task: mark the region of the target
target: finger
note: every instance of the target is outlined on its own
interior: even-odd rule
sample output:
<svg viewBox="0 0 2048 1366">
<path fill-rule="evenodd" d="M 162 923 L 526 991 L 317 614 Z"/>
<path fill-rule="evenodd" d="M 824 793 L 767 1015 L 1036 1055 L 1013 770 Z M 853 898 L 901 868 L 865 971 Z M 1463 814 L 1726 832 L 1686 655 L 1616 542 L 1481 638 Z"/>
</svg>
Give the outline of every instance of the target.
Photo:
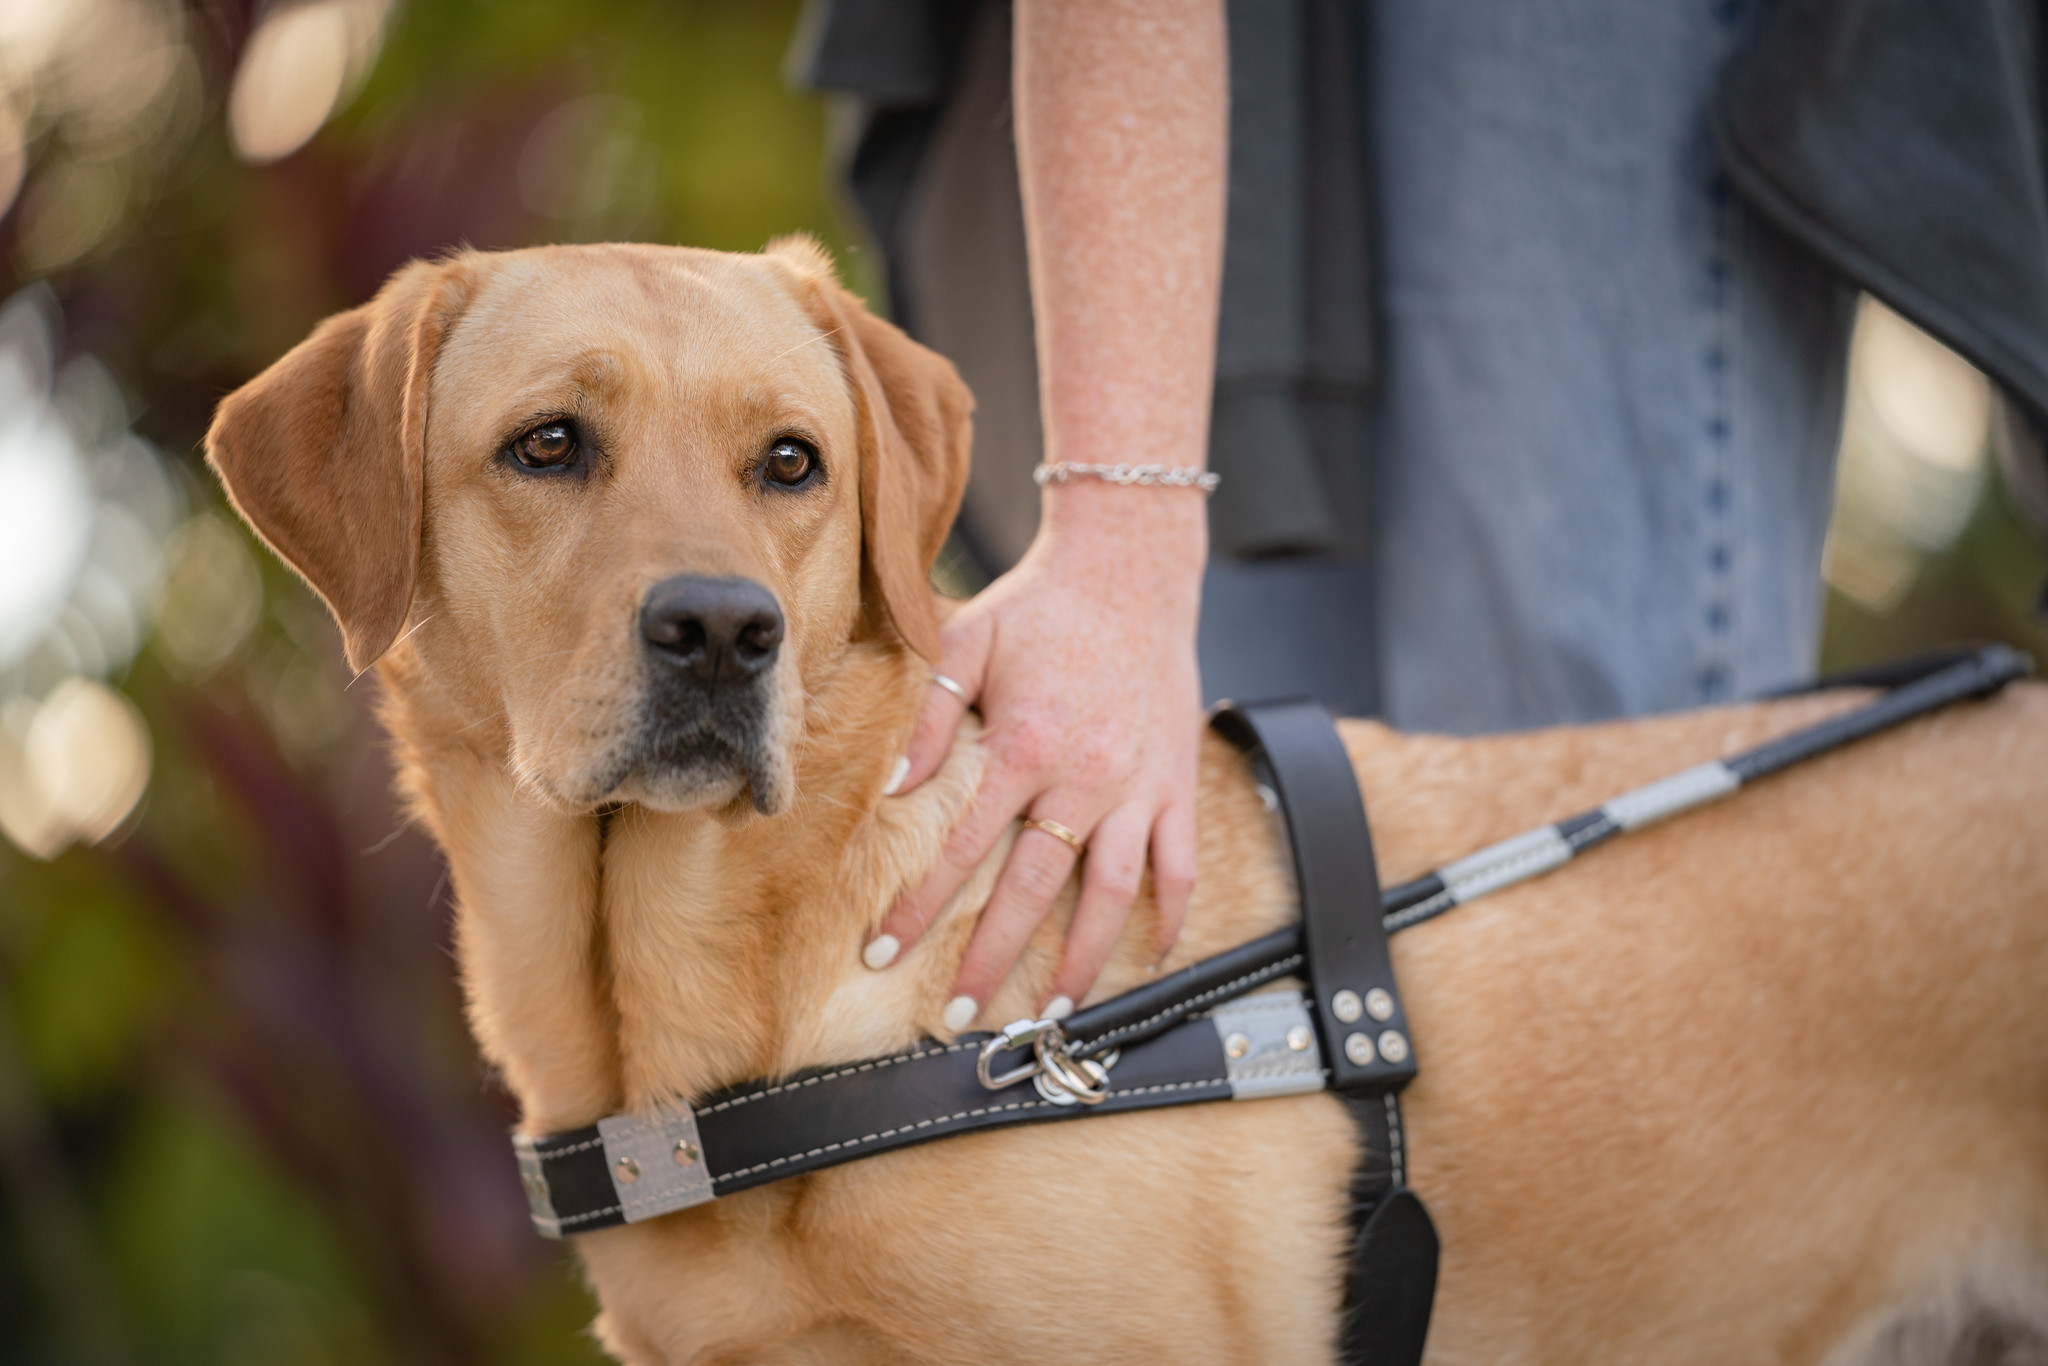
<svg viewBox="0 0 2048 1366">
<path fill-rule="evenodd" d="M 863 949 L 863 962 L 876 970 L 889 966 L 904 948 L 921 937 L 1002 836 L 1029 799 L 1028 789 L 1003 769 L 991 767 L 970 806 L 944 840 L 938 860 L 920 885 L 900 898 L 883 919 L 876 936 Z"/>
<path fill-rule="evenodd" d="M 967 705 L 949 690 L 934 682 L 929 685 L 905 754 L 897 759 L 884 796 L 906 796 L 935 771 L 951 748 L 959 726 L 968 709 Z"/>
<path fill-rule="evenodd" d="M 984 678 L 993 631 L 975 620 L 961 621 L 942 636 L 942 661 L 935 673 L 957 683 L 965 698 L 936 682 L 930 683 L 905 755 L 900 758 L 885 795 L 907 795 L 937 770 L 950 751 L 959 726 L 968 708 L 969 700 L 977 698 Z"/>
<path fill-rule="evenodd" d="M 1121 935 L 1144 872 L 1148 826 L 1147 813 L 1141 808 L 1125 807 L 1107 817 L 1091 835 L 1083 872 L 1082 887 L 1050 997 L 1041 1013 L 1048 1018 L 1062 1018 L 1087 996 Z"/>
<path fill-rule="evenodd" d="M 1153 887 L 1158 916 L 1154 947 L 1157 960 L 1163 960 L 1177 943 L 1189 909 L 1197 875 L 1197 834 L 1195 806 L 1192 800 L 1184 799 L 1169 804 L 1159 815 L 1152 830 L 1150 852 Z"/>
<path fill-rule="evenodd" d="M 1020 833 L 977 925 L 956 976 L 953 996 L 946 1007 L 945 1024 L 956 1030 L 971 1022 L 1004 979 L 1068 880 L 1079 856 L 1066 842 L 1042 830 L 1028 828 Z"/>
</svg>

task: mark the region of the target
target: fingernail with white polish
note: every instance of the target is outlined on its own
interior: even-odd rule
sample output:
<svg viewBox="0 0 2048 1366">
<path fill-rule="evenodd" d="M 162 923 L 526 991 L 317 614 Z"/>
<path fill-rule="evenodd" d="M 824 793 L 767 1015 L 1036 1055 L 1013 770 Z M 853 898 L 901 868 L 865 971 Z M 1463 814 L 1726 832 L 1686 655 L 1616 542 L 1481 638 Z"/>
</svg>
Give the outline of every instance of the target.
<svg viewBox="0 0 2048 1366">
<path fill-rule="evenodd" d="M 908 772 L 910 762 L 907 756 L 897 758 L 883 790 L 883 796 L 892 796 L 896 794 Z"/>
<path fill-rule="evenodd" d="M 1060 995 L 1052 999 L 1044 1009 L 1042 1018 L 1056 1022 L 1064 1020 L 1073 1013 L 1074 1003 L 1068 996 Z"/>
<path fill-rule="evenodd" d="M 961 995 L 954 998 L 945 1007 L 942 1017 L 942 1023 L 949 1032 L 957 1033 L 964 1030 L 973 1022 L 979 1011 L 979 1006 L 972 996 Z"/>
<path fill-rule="evenodd" d="M 887 967 L 897 959 L 901 946 L 899 941 L 894 935 L 882 934 L 867 944 L 862 952 L 862 960 L 867 967 L 878 971 Z"/>
</svg>

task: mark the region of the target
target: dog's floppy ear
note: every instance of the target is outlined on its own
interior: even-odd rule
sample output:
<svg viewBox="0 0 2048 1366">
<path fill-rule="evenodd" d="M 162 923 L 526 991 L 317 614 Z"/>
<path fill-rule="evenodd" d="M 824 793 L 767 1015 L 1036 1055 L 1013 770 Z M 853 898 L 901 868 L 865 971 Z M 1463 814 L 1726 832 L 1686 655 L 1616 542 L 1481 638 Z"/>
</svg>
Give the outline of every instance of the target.
<svg viewBox="0 0 2048 1366">
<path fill-rule="evenodd" d="M 859 414 L 861 451 L 860 492 L 863 527 L 864 588 L 910 647 L 935 665 L 939 660 L 938 619 L 929 573 L 950 529 L 966 486 L 972 437 L 972 395 L 951 362 L 878 317 L 833 278 L 830 261 L 815 243 L 801 239 L 773 244 L 771 253 L 789 263 L 815 286 L 851 381 Z"/>
<path fill-rule="evenodd" d="M 350 668 L 364 671 L 390 646 L 406 619 L 414 590 L 423 508 L 423 461 L 429 382 L 442 338 L 467 298 L 470 274 L 461 262 L 416 262 L 397 273 L 369 304 L 325 320 L 307 339 L 221 403 L 207 437 L 207 455 L 236 509 L 279 556 L 307 580 L 329 607 L 341 628 Z"/>
</svg>

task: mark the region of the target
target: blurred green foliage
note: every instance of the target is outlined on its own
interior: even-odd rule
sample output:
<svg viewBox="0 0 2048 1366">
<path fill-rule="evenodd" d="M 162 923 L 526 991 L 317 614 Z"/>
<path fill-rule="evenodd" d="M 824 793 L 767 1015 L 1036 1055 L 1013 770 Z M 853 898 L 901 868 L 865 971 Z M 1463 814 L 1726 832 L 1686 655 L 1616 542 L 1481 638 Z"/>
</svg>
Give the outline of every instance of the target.
<svg viewBox="0 0 2048 1366">
<path fill-rule="evenodd" d="M 317 1366 L 369 1363 L 565 1363 L 603 1360 L 586 1330 L 594 1309 L 563 1249 L 533 1238 L 504 1142 L 510 1103 L 480 1065 L 459 1014 L 439 857 L 395 813 L 365 684 L 348 685 L 326 614 L 297 581 L 244 539 L 265 603 L 255 629 L 227 658 L 197 667 L 153 647 L 113 681 L 143 707 L 155 752 L 145 803 L 113 840 L 40 863 L 0 843 L 0 1364 L 94 1362 Z M 150 106 L 151 135 L 111 140 L 75 109 L 31 120 L 27 181 L 0 229 L 8 292 L 45 277 L 63 306 L 66 354 L 95 354 L 119 380 L 136 430 L 169 455 L 191 508 L 220 507 L 197 450 L 212 405 L 335 310 L 360 302 L 406 257 L 468 246 L 633 238 L 753 251 L 781 232 L 811 231 L 847 258 L 821 179 L 827 113 L 780 80 L 794 0 L 415 0 L 392 9 L 368 79 L 309 144 L 269 166 L 238 161 L 228 138 L 228 90 L 264 9 L 244 0 L 58 0 L 83 24 L 149 22 L 181 43 L 194 81 Z M 66 207 L 82 168 L 121 187 L 119 211 L 106 224 Z"/>
</svg>

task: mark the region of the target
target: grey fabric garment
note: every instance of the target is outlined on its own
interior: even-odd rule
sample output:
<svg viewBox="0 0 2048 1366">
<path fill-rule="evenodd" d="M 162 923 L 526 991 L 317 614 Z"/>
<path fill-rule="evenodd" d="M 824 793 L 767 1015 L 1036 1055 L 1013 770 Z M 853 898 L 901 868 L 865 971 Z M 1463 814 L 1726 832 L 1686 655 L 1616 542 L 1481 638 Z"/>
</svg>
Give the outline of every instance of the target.
<svg viewBox="0 0 2048 1366">
<path fill-rule="evenodd" d="M 1009 4 L 984 4 L 969 31 L 949 97 L 933 131 L 903 212 L 900 258 L 892 276 L 908 330 L 953 360 L 977 398 L 974 465 L 955 532 L 989 576 L 1020 558 L 1036 531 L 1041 496 L 1031 476 L 1043 453 L 1033 319 L 1010 104 L 1011 16 Z"/>
<path fill-rule="evenodd" d="M 2036 0 L 1778 0 L 1750 47 L 1731 66 L 1717 102 L 1717 127 L 1726 165 L 1745 198 L 1843 274 L 1967 357 L 2042 414 L 2048 414 L 2048 109 L 2043 109 L 2044 12 Z"/>
<path fill-rule="evenodd" d="M 2048 37 L 2041 0 L 1779 0 L 1748 49 L 1732 62 L 1716 104 L 1716 127 L 1723 159 L 1738 188 L 1760 211 L 1845 276 L 1948 344 L 1998 381 L 2026 411 L 2006 414 L 2011 435 L 1995 445 L 2009 487 L 2038 530 L 2048 530 L 2048 448 L 2039 437 L 2048 409 L 2048 106 Z"/>
<path fill-rule="evenodd" d="M 1231 559 L 1291 554 L 1361 555 L 1368 547 L 1370 518 L 1364 478 L 1363 423 L 1330 416 L 1331 408 L 1347 408 L 1361 419 L 1371 397 L 1375 363 L 1363 128 L 1358 87 L 1363 61 L 1355 4 L 1342 0 L 1230 0 L 1231 144 L 1225 254 L 1209 462 L 1225 483 L 1212 503 L 1211 528 L 1215 553 Z"/>
<path fill-rule="evenodd" d="M 1213 559 L 1205 571 L 1198 657 L 1205 705 L 1223 699 L 1260 700 L 1299 696 L 1313 697 L 1341 716 L 1372 716 L 1379 711 L 1378 671 L 1371 631 L 1358 628 L 1372 616 L 1372 563 L 1364 558 L 1278 557 L 1258 560 Z"/>
<path fill-rule="evenodd" d="M 953 0 L 807 0 L 784 65 L 791 81 L 802 88 L 855 95 L 876 106 L 930 106 L 945 97 L 970 7 Z"/>
<path fill-rule="evenodd" d="M 1822 599 L 1818 567 L 1829 510 L 1851 298 L 1833 275 L 1735 199 L 1717 169 L 1708 117 L 1715 79 L 1750 22 L 1745 5 L 1614 0 L 1531 0 L 1488 8 L 1423 0 L 1381 0 L 1375 7 L 1372 117 L 1387 345 L 1375 439 L 1379 534 L 1375 563 L 1385 714 L 1401 727 L 1481 731 L 1682 708 L 1763 691 L 1811 674 Z"/>
</svg>

